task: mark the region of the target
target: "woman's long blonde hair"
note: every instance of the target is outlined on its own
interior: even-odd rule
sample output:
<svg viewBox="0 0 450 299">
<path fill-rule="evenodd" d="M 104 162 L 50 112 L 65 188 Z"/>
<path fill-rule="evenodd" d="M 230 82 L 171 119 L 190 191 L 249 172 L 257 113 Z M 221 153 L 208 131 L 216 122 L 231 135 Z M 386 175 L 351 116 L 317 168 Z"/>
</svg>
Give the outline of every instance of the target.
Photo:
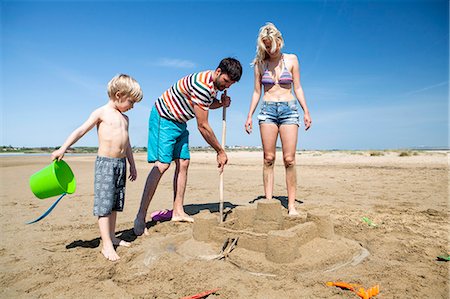
<svg viewBox="0 0 450 299">
<path fill-rule="evenodd" d="M 267 39 L 271 41 L 272 47 L 271 51 L 275 51 L 278 43 L 280 45 L 280 49 L 282 49 L 284 45 L 284 41 L 281 32 L 277 29 L 273 23 L 267 22 L 264 26 L 260 28 L 256 44 L 256 55 L 252 63 L 252 66 L 258 65 L 262 65 L 265 59 L 269 59 L 263 40 Z"/>
</svg>

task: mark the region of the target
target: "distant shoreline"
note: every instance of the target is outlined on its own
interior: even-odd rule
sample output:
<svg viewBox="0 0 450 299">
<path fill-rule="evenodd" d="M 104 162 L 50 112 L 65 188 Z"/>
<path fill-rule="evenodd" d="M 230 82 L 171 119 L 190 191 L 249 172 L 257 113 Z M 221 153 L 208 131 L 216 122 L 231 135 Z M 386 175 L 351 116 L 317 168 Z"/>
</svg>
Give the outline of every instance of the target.
<svg viewBox="0 0 450 299">
<path fill-rule="evenodd" d="M 389 152 L 398 153 L 403 156 L 407 156 L 416 155 L 422 152 L 433 152 L 450 153 L 450 148 L 437 147 L 435 148 L 429 148 L 383 149 L 333 149 L 329 150 L 301 149 L 302 150 L 297 149 L 297 154 L 314 152 L 319 153 L 330 153 L 337 152 L 358 154 L 356 153 L 367 153 L 371 156 L 381 156 Z M 0 157 L 27 156 L 46 156 L 51 154 L 56 148 L 52 147 L 37 147 L 33 148 L 29 147 L 0 147 Z M 96 155 L 98 148 L 96 147 L 75 147 L 68 150 L 65 155 L 70 156 L 84 156 Z M 226 147 L 226 152 L 262 152 L 262 147 L 244 147 L 232 146 L 230 147 Z M 214 150 L 210 147 L 190 147 L 191 152 L 214 152 Z M 143 147 L 133 148 L 133 153 L 147 153 L 147 148 Z M 281 147 L 277 147 L 276 151 L 281 151 Z"/>
</svg>

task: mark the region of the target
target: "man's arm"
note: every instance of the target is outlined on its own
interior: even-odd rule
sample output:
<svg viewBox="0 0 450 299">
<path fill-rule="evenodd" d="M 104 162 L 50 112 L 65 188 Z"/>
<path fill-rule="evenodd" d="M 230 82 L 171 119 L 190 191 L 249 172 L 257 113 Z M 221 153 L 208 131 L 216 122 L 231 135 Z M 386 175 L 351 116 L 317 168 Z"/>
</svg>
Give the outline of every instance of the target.
<svg viewBox="0 0 450 299">
<path fill-rule="evenodd" d="M 231 103 L 231 100 L 229 96 L 227 96 L 227 92 L 226 90 L 222 93 L 221 98 L 220 102 L 217 98 L 214 98 L 213 102 L 209 107 L 209 109 L 216 109 L 225 106 L 225 107 L 229 107 Z"/>
<path fill-rule="evenodd" d="M 221 102 L 216 98 L 214 98 L 213 102 L 209 107 L 209 109 L 217 109 L 223 106 L 223 103 Z"/>
<path fill-rule="evenodd" d="M 218 167 L 220 168 L 220 172 L 222 172 L 224 167 L 228 160 L 225 151 L 221 146 L 208 122 L 208 110 L 204 110 L 197 105 L 194 105 L 194 111 L 197 121 L 197 126 L 199 131 L 207 143 L 215 149 L 217 153 L 217 157 Z"/>
</svg>

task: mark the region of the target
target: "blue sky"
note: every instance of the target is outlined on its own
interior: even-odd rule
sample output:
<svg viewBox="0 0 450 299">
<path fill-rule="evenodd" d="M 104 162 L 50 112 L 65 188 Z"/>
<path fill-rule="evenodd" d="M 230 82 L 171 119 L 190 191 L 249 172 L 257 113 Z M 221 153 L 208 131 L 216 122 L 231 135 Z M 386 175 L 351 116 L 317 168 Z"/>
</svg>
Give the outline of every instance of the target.
<svg viewBox="0 0 450 299">
<path fill-rule="evenodd" d="M 447 0 L 399 1 L 123 1 L 11 1 L 1 1 L 1 145 L 26 146 L 57 146 L 62 144 L 69 134 L 85 120 L 93 110 L 107 102 L 106 84 L 117 73 L 129 73 L 141 83 L 145 99 L 129 111 L 131 143 L 135 146 L 146 146 L 148 116 L 155 99 L 178 79 L 190 73 L 215 68 L 222 57 L 233 56 L 240 60 L 244 68 L 243 78 L 229 89 L 233 104 L 227 111 L 227 145 L 261 145 L 255 112 L 253 134 L 247 135 L 243 130 L 253 89 L 253 71 L 250 65 L 255 53 L 255 45 L 258 29 L 269 20 L 280 29 L 285 39 L 285 52 L 298 54 L 301 68 L 301 80 L 313 121 L 312 128 L 307 132 L 299 130 L 298 149 L 394 149 L 398 148 L 448 146 L 449 5 Z M 206 145 L 197 130 L 195 120 L 188 122 L 192 146 Z M 221 110 L 210 111 L 210 122 L 217 136 L 221 136 Z M 81 146 L 97 146 L 95 128 L 75 145 Z"/>
</svg>

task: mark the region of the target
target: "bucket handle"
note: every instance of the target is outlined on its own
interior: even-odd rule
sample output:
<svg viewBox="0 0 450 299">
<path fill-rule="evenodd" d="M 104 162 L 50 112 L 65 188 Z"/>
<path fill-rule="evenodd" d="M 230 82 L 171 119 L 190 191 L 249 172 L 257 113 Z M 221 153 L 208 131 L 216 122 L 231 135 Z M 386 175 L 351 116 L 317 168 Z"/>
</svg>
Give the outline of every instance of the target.
<svg viewBox="0 0 450 299">
<path fill-rule="evenodd" d="M 26 224 L 30 224 L 35 223 L 41 220 L 46 217 L 46 216 L 50 214 L 50 213 L 56 206 L 59 202 L 67 193 L 63 193 L 49 208 L 46 212 L 41 215 L 41 216 L 34 220 L 26 223 Z"/>
</svg>

